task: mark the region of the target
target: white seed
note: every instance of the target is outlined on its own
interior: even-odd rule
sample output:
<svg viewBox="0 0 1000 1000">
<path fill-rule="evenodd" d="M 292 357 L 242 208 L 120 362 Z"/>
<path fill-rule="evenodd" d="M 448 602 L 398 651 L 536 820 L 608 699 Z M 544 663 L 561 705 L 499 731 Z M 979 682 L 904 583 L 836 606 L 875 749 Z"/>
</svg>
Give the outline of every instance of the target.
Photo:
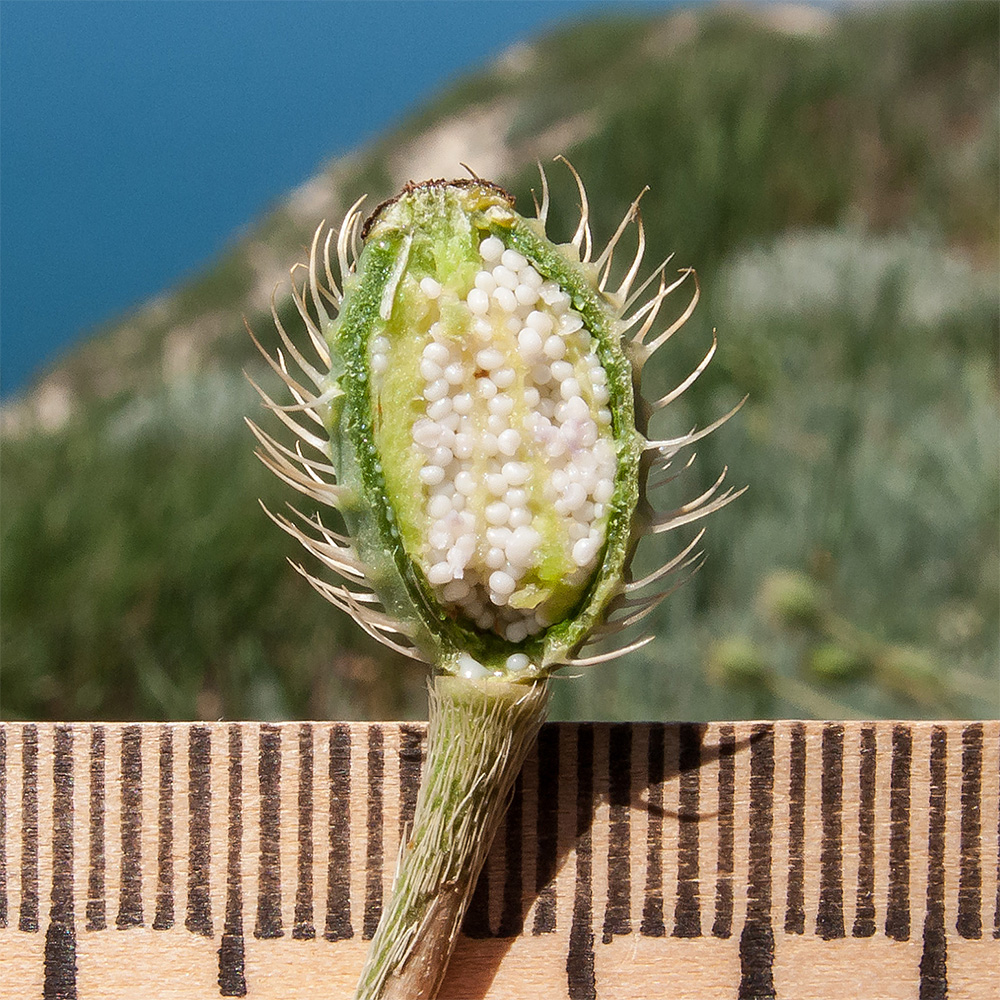
<svg viewBox="0 0 1000 1000">
<path fill-rule="evenodd" d="M 593 386 L 593 398 L 596 405 L 602 406 L 608 402 L 610 398 L 610 394 L 606 386 L 602 384 Z"/>
<path fill-rule="evenodd" d="M 514 401 L 512 397 L 505 392 L 501 392 L 488 401 L 488 408 L 491 414 L 497 414 L 501 416 L 509 416 L 512 412 L 514 408 Z"/>
<path fill-rule="evenodd" d="M 532 310 L 525 319 L 525 325 L 530 328 L 535 330 L 542 336 L 546 336 L 552 332 L 553 328 L 553 322 L 551 317 L 547 314 L 537 310 Z"/>
<path fill-rule="evenodd" d="M 566 378 L 561 382 L 560 389 L 560 394 L 564 400 L 569 400 L 573 398 L 579 398 L 581 389 L 579 381 L 574 378 Z"/>
<path fill-rule="evenodd" d="M 467 301 L 468 307 L 474 315 L 485 315 L 489 309 L 489 295 L 481 289 L 475 287 L 468 292 Z"/>
<path fill-rule="evenodd" d="M 515 250 L 511 249 L 505 249 L 500 258 L 502 265 L 517 273 L 528 265 L 527 259 L 521 254 Z"/>
<path fill-rule="evenodd" d="M 508 422 L 505 416 L 491 412 L 487 418 L 486 425 L 488 430 L 498 436 L 498 448 L 499 446 L 499 436 L 504 430 L 508 428 Z M 490 401 L 492 404 L 499 396 Z"/>
<path fill-rule="evenodd" d="M 528 501 L 527 491 L 521 488 L 511 488 L 506 491 L 502 499 L 512 508 L 526 505 Z"/>
<path fill-rule="evenodd" d="M 476 365 L 480 368 L 489 371 L 498 368 L 503 364 L 504 356 L 502 352 L 494 348 L 487 348 L 477 352 L 475 359 Z"/>
<path fill-rule="evenodd" d="M 442 287 L 438 281 L 428 276 L 420 280 L 420 288 L 429 299 L 437 299 L 441 293 Z"/>
<path fill-rule="evenodd" d="M 471 394 L 466 391 L 455 396 L 452 401 L 453 409 L 458 413 L 462 415 L 466 415 L 472 412 L 473 402 Z"/>
<path fill-rule="evenodd" d="M 503 496 L 509 485 L 504 475 L 498 471 L 494 473 L 488 473 L 485 478 L 487 488 L 493 495 L 498 497 Z"/>
<path fill-rule="evenodd" d="M 487 522 L 494 525 L 500 525 L 504 524 L 508 521 L 510 513 L 510 509 L 507 504 L 501 501 L 497 501 L 487 505 L 484 512 Z"/>
<path fill-rule="evenodd" d="M 498 287 L 505 288 L 512 291 L 518 286 L 518 280 L 516 272 L 501 263 L 492 269 L 492 275 Z"/>
<path fill-rule="evenodd" d="M 474 281 L 474 286 L 488 295 L 492 294 L 496 287 L 496 282 L 492 274 L 488 271 L 483 270 L 478 272 Z"/>
<path fill-rule="evenodd" d="M 513 385 L 516 379 L 516 374 L 512 368 L 505 367 L 496 369 L 492 373 L 492 379 L 499 389 L 506 389 Z"/>
<path fill-rule="evenodd" d="M 433 402 L 443 398 L 448 392 L 448 383 L 442 378 L 438 378 L 426 385 L 423 394 L 426 400 Z"/>
<path fill-rule="evenodd" d="M 582 538 L 575 543 L 572 550 L 572 557 L 577 566 L 584 567 L 591 563 L 595 556 L 600 545 L 600 540 L 589 535 L 588 537 Z"/>
<path fill-rule="evenodd" d="M 527 387 L 524 391 L 523 397 L 525 406 L 529 411 L 533 411 L 538 404 L 540 399 L 540 395 L 537 389 L 533 387 Z"/>
<path fill-rule="evenodd" d="M 441 429 L 435 421 L 425 418 L 421 418 L 414 423 L 412 430 L 413 439 L 420 445 L 427 448 L 431 448 L 436 447 L 440 440 L 441 436 Z"/>
<path fill-rule="evenodd" d="M 439 494 L 432 497 L 427 508 L 428 514 L 432 517 L 438 519 L 442 518 L 450 512 L 452 508 L 451 500 L 447 495 Z"/>
<path fill-rule="evenodd" d="M 583 321 L 581 316 L 577 312 L 570 310 L 562 315 L 559 320 L 560 332 L 565 336 L 574 333 L 583 327 Z"/>
<path fill-rule="evenodd" d="M 605 504 L 610 500 L 613 494 L 614 486 L 613 481 L 608 478 L 600 478 L 595 486 L 592 493 L 595 503 L 600 504 Z"/>
<path fill-rule="evenodd" d="M 484 558 L 485 563 L 488 568 L 496 570 L 500 569 L 505 565 L 506 561 L 503 549 L 496 547 L 491 547 Z"/>
<path fill-rule="evenodd" d="M 527 638 L 529 631 L 527 624 L 523 620 L 519 620 L 512 623 L 507 626 L 504 633 L 507 641 L 514 643 L 518 643 Z"/>
<path fill-rule="evenodd" d="M 530 475 L 530 470 L 527 464 L 520 462 L 505 462 L 502 468 L 502 474 L 507 483 L 512 486 L 520 486 L 527 482 Z"/>
<path fill-rule="evenodd" d="M 505 248 L 501 240 L 494 236 L 489 236 L 480 243 L 479 252 L 484 260 L 491 262 L 499 260 Z"/>
<path fill-rule="evenodd" d="M 439 378 L 442 374 L 442 369 L 440 365 L 428 358 L 424 357 L 421 361 L 419 367 L 420 374 L 425 380 L 429 382 Z"/>
<path fill-rule="evenodd" d="M 519 350 L 524 360 L 529 362 L 535 360 L 542 351 L 543 345 L 541 334 L 534 328 L 526 325 L 518 334 L 518 342 Z"/>
<path fill-rule="evenodd" d="M 511 528 L 504 526 L 491 526 L 486 529 L 486 537 L 491 547 L 504 548 L 512 534 Z"/>
<path fill-rule="evenodd" d="M 501 432 L 498 436 L 498 447 L 501 454 L 513 457 L 521 443 L 521 436 L 517 430 L 510 428 Z"/>
<path fill-rule="evenodd" d="M 528 667 L 530 660 L 528 656 L 522 653 L 511 654 L 506 660 L 505 665 L 506 669 L 511 672 L 518 672 Z"/>
<path fill-rule="evenodd" d="M 494 457 L 498 452 L 497 436 L 491 433 L 485 433 L 480 436 L 479 447 L 480 453 L 486 457 Z"/>
<path fill-rule="evenodd" d="M 586 500 L 587 493 L 584 487 L 578 482 L 571 482 L 567 487 L 562 498 L 569 513 L 577 510 Z"/>
<path fill-rule="evenodd" d="M 564 360 L 553 361 L 551 366 L 552 378 L 560 382 L 572 376 L 575 371 L 571 363 Z"/>
<path fill-rule="evenodd" d="M 447 396 L 433 400 L 427 408 L 428 417 L 435 421 L 442 421 L 451 414 L 452 406 L 450 398 Z"/>
<path fill-rule="evenodd" d="M 469 584 L 463 578 L 449 582 L 442 591 L 442 596 L 446 601 L 457 602 L 468 596 L 471 588 Z"/>
<path fill-rule="evenodd" d="M 449 448 L 442 446 L 438 446 L 431 454 L 428 461 L 434 465 L 440 466 L 443 469 L 447 467 L 453 458 L 453 453 Z"/>
<path fill-rule="evenodd" d="M 552 334 L 545 341 L 543 350 L 546 356 L 555 360 L 561 359 L 565 355 L 566 349 L 565 342 L 558 335 Z"/>
<path fill-rule="evenodd" d="M 372 355 L 371 362 L 371 369 L 376 374 L 383 374 L 388 368 L 388 358 L 383 354 L 377 353 Z"/>
<path fill-rule="evenodd" d="M 447 583 L 452 580 L 452 569 L 446 562 L 442 561 L 431 566 L 427 573 L 427 578 L 430 583 L 436 585 L 442 585 Z"/>
<path fill-rule="evenodd" d="M 533 524 L 533 517 L 526 507 L 514 507 L 511 511 L 510 517 L 508 522 L 512 528 L 517 528 L 523 526 Z"/>
<path fill-rule="evenodd" d="M 516 586 L 514 579 L 507 573 L 503 571 L 496 571 L 490 575 L 489 580 L 490 589 L 493 593 L 506 597 L 513 593 Z"/>
<path fill-rule="evenodd" d="M 422 467 L 419 472 L 419 477 L 422 482 L 427 485 L 437 485 L 443 482 L 445 475 L 444 470 L 441 466 L 430 464 Z"/>
<path fill-rule="evenodd" d="M 425 346 L 422 353 L 422 357 L 439 365 L 444 365 L 449 361 L 450 355 L 449 348 L 440 342 L 432 341 Z"/>
<path fill-rule="evenodd" d="M 476 479 L 472 472 L 467 470 L 462 470 L 456 474 L 454 482 L 455 488 L 459 494 L 466 496 L 470 496 L 475 492 L 476 486 Z"/>
<path fill-rule="evenodd" d="M 518 303 L 513 291 L 505 287 L 498 287 L 493 294 L 493 296 L 499 307 L 505 312 L 512 313 L 516 310 Z"/>
<path fill-rule="evenodd" d="M 548 365 L 544 364 L 538 364 L 533 367 L 531 371 L 531 379 L 537 385 L 546 385 L 551 379 L 551 371 Z"/>
<path fill-rule="evenodd" d="M 603 426 L 607 426 L 611 424 L 612 420 L 612 415 L 610 409 L 603 407 L 598 410 L 597 417 L 597 422 Z"/>
<path fill-rule="evenodd" d="M 525 567 L 530 565 L 532 557 L 542 540 L 541 535 L 531 527 L 522 525 L 516 527 L 506 545 L 506 552 L 508 560 L 513 564 L 518 564 Z"/>
<path fill-rule="evenodd" d="M 519 269 L 519 280 L 523 283 L 535 288 L 540 288 L 544 280 L 537 270 L 532 265 L 528 264 L 523 268 Z"/>
<path fill-rule="evenodd" d="M 538 299 L 538 290 L 526 284 L 519 283 L 514 290 L 517 302 L 522 305 L 533 305 Z"/>
<path fill-rule="evenodd" d="M 444 369 L 444 377 L 450 385 L 457 385 L 464 381 L 466 374 L 464 365 L 460 362 L 453 362 Z"/>
<path fill-rule="evenodd" d="M 476 386 L 479 396 L 484 399 L 490 399 L 497 394 L 497 386 L 489 377 L 480 377 L 476 379 Z"/>
</svg>

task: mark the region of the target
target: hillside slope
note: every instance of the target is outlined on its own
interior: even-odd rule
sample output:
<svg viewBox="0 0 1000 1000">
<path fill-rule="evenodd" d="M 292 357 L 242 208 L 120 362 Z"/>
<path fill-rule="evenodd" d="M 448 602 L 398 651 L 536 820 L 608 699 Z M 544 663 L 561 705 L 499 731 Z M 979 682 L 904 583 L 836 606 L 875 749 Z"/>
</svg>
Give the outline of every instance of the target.
<svg viewBox="0 0 1000 1000">
<path fill-rule="evenodd" d="M 294 549 L 264 519 L 255 498 L 277 507 L 290 497 L 255 462 L 242 417 L 259 409 L 240 371 L 263 375 L 242 321 L 271 343 L 270 299 L 322 218 L 335 223 L 360 193 L 373 205 L 410 179 L 461 173 L 460 160 L 509 187 L 524 208 L 537 181 L 535 161 L 566 153 L 587 181 L 598 243 L 609 236 L 628 203 L 642 187 L 651 264 L 675 250 L 678 265 L 695 264 L 703 281 L 703 304 L 651 381 L 651 391 L 683 378 L 719 329 L 720 354 L 698 386 L 663 416 L 665 432 L 709 421 L 749 391 L 749 407 L 704 447 L 673 498 L 697 494 L 725 463 L 750 492 L 709 524 L 706 567 L 657 614 L 658 641 L 624 664 L 557 686 L 557 711 L 581 715 L 714 717 L 785 714 L 991 714 L 996 711 L 997 495 L 998 8 L 992 3 L 899 5 L 834 14 L 812 8 L 698 9 L 656 18 L 603 18 L 543 37 L 460 82 L 374 145 L 332 163 L 240 238 L 212 268 L 88 340 L 3 416 L 1 629 L 4 717 L 388 717 L 422 712 L 422 675 L 373 647 L 308 589 L 282 559 Z M 566 173 L 552 166 L 555 233 L 571 233 L 577 197 Z M 278 290 L 278 311 L 291 321 L 287 285 Z"/>
</svg>

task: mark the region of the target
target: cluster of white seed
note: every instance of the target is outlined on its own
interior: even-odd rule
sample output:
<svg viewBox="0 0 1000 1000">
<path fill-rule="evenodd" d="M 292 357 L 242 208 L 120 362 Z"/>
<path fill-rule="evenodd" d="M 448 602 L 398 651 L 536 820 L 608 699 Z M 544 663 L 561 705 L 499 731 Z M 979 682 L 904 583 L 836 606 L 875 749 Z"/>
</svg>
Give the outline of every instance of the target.
<svg viewBox="0 0 1000 1000">
<path fill-rule="evenodd" d="M 465 297 L 472 337 L 455 335 L 440 322 L 433 323 L 419 363 L 424 412 L 412 425 L 413 448 L 419 456 L 427 522 L 424 569 L 441 602 L 485 630 L 493 630 L 511 642 L 519 642 L 553 624 L 543 603 L 517 599 L 543 555 L 545 537 L 561 539 L 575 567 L 564 583 L 582 584 L 592 572 L 604 543 L 607 504 L 612 495 L 616 464 L 606 375 L 582 318 L 558 284 L 547 280 L 521 255 L 490 235 L 479 244 L 482 265 Z M 389 342 L 381 336 L 371 342 L 373 372 L 387 367 Z M 421 291 L 432 302 L 442 295 L 440 283 L 429 277 L 421 280 Z"/>
</svg>

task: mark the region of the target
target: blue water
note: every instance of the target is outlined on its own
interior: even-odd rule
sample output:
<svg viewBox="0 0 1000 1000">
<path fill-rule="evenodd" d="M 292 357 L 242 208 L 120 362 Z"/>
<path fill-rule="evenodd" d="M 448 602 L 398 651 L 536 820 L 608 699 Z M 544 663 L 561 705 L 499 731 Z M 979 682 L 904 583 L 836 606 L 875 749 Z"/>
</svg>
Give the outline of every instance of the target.
<svg viewBox="0 0 1000 1000">
<path fill-rule="evenodd" d="M 401 117 L 460 73 L 477 68 L 515 42 L 558 22 L 598 13 L 611 5 L 575 0 L 412 2 L 43 2 L 4 0 L 0 7 L 0 396 L 11 397 L 83 333 L 164 289 L 205 263 L 235 234 L 334 155 L 348 151 Z"/>
</svg>

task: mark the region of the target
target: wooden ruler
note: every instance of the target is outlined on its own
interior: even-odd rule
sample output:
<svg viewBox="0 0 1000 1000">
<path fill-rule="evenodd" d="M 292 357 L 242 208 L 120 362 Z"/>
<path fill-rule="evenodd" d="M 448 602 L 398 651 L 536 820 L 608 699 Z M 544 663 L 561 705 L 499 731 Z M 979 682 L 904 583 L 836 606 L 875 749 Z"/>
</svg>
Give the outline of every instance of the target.
<svg viewBox="0 0 1000 1000">
<path fill-rule="evenodd" d="M 780 723 L 548 724 L 518 781 L 514 799 L 478 886 L 441 996 L 450 1000 L 726 998 L 986 998 L 1000 996 L 1000 723 Z M 389 890 L 400 836 L 413 814 L 426 727 L 398 723 L 28 724 L 0 726 L 0 998 L 337 998 L 349 996 Z"/>
</svg>

